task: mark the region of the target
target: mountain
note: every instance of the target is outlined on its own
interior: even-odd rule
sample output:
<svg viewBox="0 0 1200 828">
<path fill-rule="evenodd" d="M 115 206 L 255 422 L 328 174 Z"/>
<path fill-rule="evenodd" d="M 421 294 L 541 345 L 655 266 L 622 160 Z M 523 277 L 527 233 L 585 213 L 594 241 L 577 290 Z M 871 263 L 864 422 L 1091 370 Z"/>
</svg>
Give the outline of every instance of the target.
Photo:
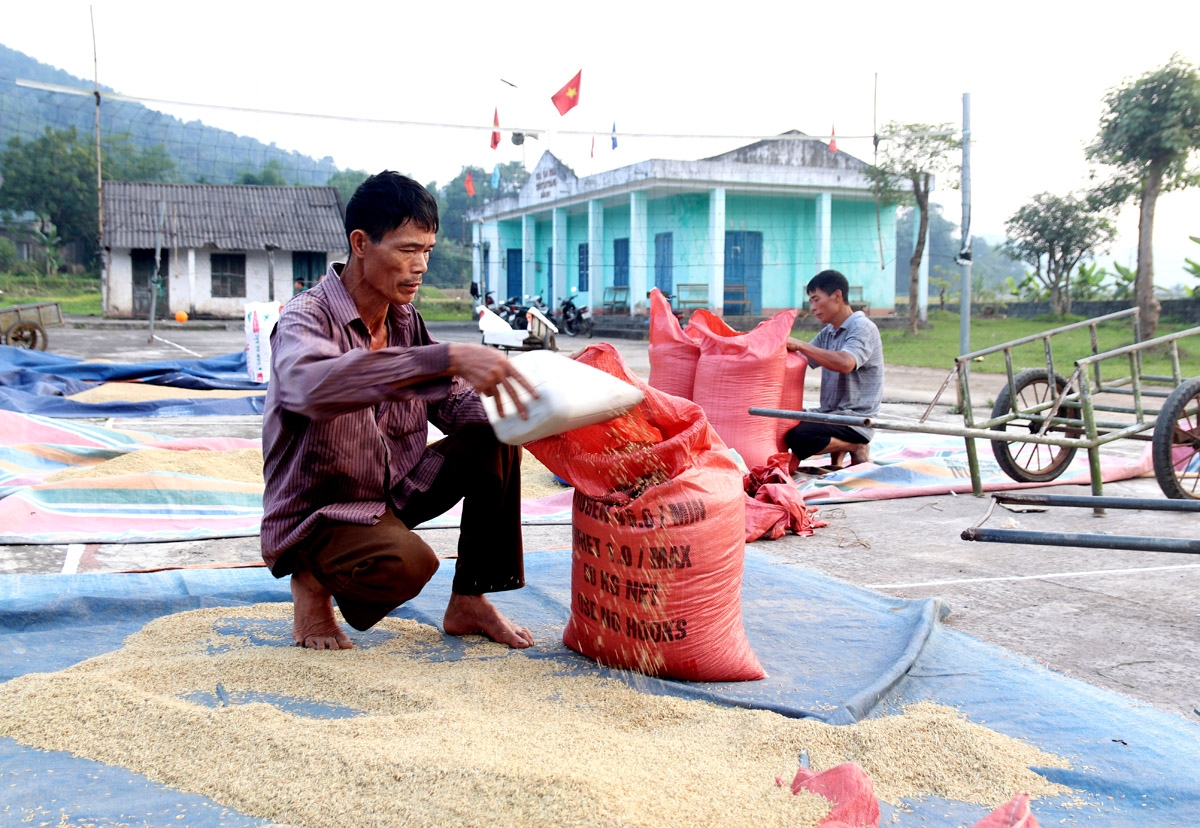
<svg viewBox="0 0 1200 828">
<path fill-rule="evenodd" d="M 200 120 L 187 122 L 137 103 L 103 99 L 103 93 L 115 91 L 102 85 L 101 135 L 127 134 L 136 147 L 162 147 L 175 164 L 174 182 L 232 183 L 243 172 L 257 173 L 269 165 L 279 170 L 290 184 L 323 185 L 337 169 L 330 156 L 319 160 L 227 131 L 204 125 Z M 42 134 L 46 128 L 63 129 L 75 126 L 82 135 L 93 135 L 95 130 L 95 103 L 93 97 L 30 89 L 16 85 L 18 79 L 89 90 L 93 84 L 0 44 L 0 147 L 13 137 L 28 141 Z"/>
</svg>

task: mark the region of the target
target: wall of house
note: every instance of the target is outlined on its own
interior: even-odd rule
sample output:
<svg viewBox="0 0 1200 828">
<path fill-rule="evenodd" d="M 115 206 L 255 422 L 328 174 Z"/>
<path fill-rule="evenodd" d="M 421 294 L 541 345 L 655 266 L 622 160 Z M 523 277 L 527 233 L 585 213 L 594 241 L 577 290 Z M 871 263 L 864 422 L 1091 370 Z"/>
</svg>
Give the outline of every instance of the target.
<svg viewBox="0 0 1200 828">
<path fill-rule="evenodd" d="M 226 251 L 194 250 L 194 274 L 189 277 L 189 258 L 187 249 L 171 250 L 167 278 L 169 312 L 183 311 L 200 316 L 222 318 L 242 318 L 246 303 L 269 301 L 268 275 L 270 267 L 267 251 Z M 132 260 L 129 249 L 113 249 L 108 274 L 108 307 L 105 315 L 121 317 L 133 316 Z M 211 255 L 215 253 L 240 252 L 246 254 L 246 297 L 211 297 Z M 286 302 L 294 293 L 291 251 L 276 250 L 274 266 L 274 295 L 276 301 Z M 344 260 L 346 251 L 326 251 L 327 262 Z M 194 283 L 195 296 L 190 292 Z"/>
<path fill-rule="evenodd" d="M 708 283 L 712 271 L 713 253 L 708 231 L 709 198 L 706 194 L 692 193 L 681 193 L 649 200 L 647 211 L 649 227 L 647 237 L 650 270 L 647 280 L 649 286 L 655 285 L 655 237 L 662 233 L 672 233 L 672 284 Z"/>
<path fill-rule="evenodd" d="M 862 200 L 832 200 L 831 258 L 830 266 L 844 274 L 851 285 L 862 285 L 863 299 L 874 308 L 892 308 L 895 303 L 894 260 L 895 208 L 883 208 L 878 222 L 874 201 Z M 884 257 L 881 263 L 880 236 L 884 239 L 883 250 Z"/>
</svg>

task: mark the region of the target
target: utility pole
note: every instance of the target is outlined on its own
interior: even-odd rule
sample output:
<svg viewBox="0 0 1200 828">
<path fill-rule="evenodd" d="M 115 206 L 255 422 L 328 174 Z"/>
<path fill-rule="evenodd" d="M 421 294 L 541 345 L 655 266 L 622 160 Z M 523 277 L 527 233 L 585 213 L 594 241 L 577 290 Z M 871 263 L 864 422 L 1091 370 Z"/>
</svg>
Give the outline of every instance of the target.
<svg viewBox="0 0 1200 828">
<path fill-rule="evenodd" d="M 970 93 L 963 93 L 962 175 L 961 187 L 962 199 L 961 248 L 955 262 L 962 267 L 962 285 L 960 303 L 960 338 L 959 355 L 970 353 L 970 323 L 972 299 L 972 260 L 970 226 L 971 192 L 970 181 L 970 144 L 971 140 L 970 119 Z"/>
<path fill-rule="evenodd" d="M 95 34 L 94 13 L 89 6 L 92 30 L 94 67 L 93 93 L 95 101 L 95 139 L 98 223 L 97 254 L 100 258 L 102 270 L 101 291 L 101 316 L 106 315 L 108 294 L 108 263 L 104 253 L 104 219 L 102 189 L 101 118 L 101 96 L 98 90 L 98 60 Z"/>
</svg>

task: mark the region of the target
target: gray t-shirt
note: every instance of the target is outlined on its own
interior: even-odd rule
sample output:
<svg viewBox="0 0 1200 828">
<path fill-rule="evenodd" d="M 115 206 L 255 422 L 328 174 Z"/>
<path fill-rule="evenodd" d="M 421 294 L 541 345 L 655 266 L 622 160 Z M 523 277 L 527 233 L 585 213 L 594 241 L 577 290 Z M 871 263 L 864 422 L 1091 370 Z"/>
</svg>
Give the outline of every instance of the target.
<svg viewBox="0 0 1200 828">
<path fill-rule="evenodd" d="M 827 323 L 811 341 L 812 346 L 828 350 L 837 350 L 849 353 L 856 361 L 856 369 L 845 374 L 822 368 L 819 412 L 868 417 L 878 414 L 882 398 L 884 375 L 884 360 L 880 334 L 875 324 L 859 310 L 847 318 L 839 329 Z M 850 427 L 868 439 L 873 437 L 874 429 L 856 426 Z M 810 367 L 819 367 L 810 360 Z"/>
</svg>

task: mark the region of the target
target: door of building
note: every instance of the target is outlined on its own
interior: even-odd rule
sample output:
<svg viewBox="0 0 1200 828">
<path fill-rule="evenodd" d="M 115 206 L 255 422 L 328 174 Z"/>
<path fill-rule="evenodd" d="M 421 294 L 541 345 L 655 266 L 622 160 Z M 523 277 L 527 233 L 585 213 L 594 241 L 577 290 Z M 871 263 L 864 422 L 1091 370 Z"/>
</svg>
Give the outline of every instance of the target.
<svg viewBox="0 0 1200 828">
<path fill-rule="evenodd" d="M 150 305 L 153 286 L 152 280 L 155 273 L 155 257 L 153 249 L 131 249 L 133 314 L 137 318 L 149 318 Z M 162 277 L 158 287 L 158 300 L 155 314 L 155 318 L 167 318 L 170 306 L 168 292 L 169 250 L 160 250 L 159 272 Z"/>
<path fill-rule="evenodd" d="M 737 314 L 756 315 L 761 314 L 762 300 L 762 263 L 763 233 L 756 231 L 727 231 L 725 237 L 724 279 L 726 290 L 724 302 L 727 306 L 726 312 L 730 314 L 729 305 Z"/>
<path fill-rule="evenodd" d="M 629 286 L 629 238 L 616 238 L 613 242 L 613 254 L 614 269 L 613 286 Z"/>
<path fill-rule="evenodd" d="M 325 274 L 327 267 L 326 252 L 298 251 L 292 251 L 292 265 L 294 284 L 294 294 L 307 290 L 316 285 Z"/>
<path fill-rule="evenodd" d="M 673 236 L 671 232 L 656 234 L 655 239 L 655 285 L 662 293 L 669 294 L 673 293 Z"/>
<path fill-rule="evenodd" d="M 523 265 L 522 248 L 508 248 L 506 252 L 507 268 L 507 276 L 506 295 L 503 299 L 511 297 L 521 297 L 523 293 Z"/>
</svg>

